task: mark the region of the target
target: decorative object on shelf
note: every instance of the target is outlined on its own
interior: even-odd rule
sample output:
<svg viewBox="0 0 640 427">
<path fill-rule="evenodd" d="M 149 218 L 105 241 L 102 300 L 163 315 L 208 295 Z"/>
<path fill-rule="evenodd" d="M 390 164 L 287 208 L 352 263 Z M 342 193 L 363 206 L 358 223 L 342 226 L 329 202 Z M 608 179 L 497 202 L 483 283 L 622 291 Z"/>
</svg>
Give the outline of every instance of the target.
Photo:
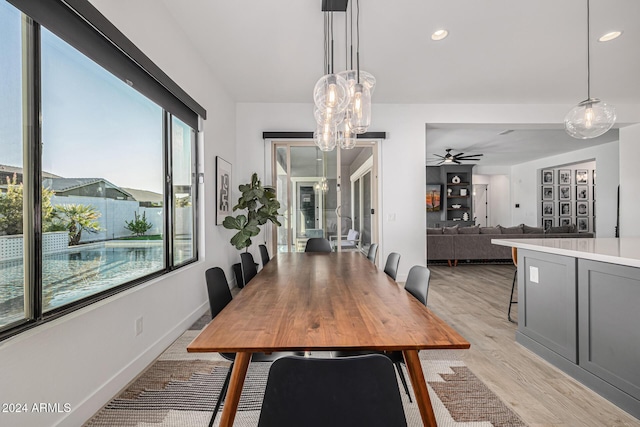
<svg viewBox="0 0 640 427">
<path fill-rule="evenodd" d="M 460 196 L 465 196 L 466 198 L 467 194 L 467 190 L 466 188 L 462 188 L 461 190 L 460 188 Z"/>
<path fill-rule="evenodd" d="M 452 208 L 457 209 L 461 208 L 462 205 L 460 204 L 454 204 L 453 203 Z"/>
<path fill-rule="evenodd" d="M 459 184 L 461 181 L 460 177 L 456 175 L 457 176 L 454 176 L 451 180 L 452 183 L 455 184 Z"/>
<path fill-rule="evenodd" d="M 469 220 L 469 216 L 468 212 L 464 212 L 462 219 L 463 221 L 467 221 Z"/>
<path fill-rule="evenodd" d="M 448 196 L 451 197 L 452 195 L 452 189 L 450 188 L 448 188 L 447 191 Z"/>
<path fill-rule="evenodd" d="M 597 137 L 605 133 L 612 127 L 616 120 L 616 113 L 614 107 L 603 102 L 597 98 L 592 98 L 590 92 L 590 1 L 587 0 L 587 99 L 581 102 L 568 113 L 565 118 L 565 130 L 571 136 L 578 139 L 588 139 Z"/>
<path fill-rule="evenodd" d="M 324 21 L 324 69 L 325 75 L 319 79 L 314 88 L 314 116 L 317 122 L 317 128 L 314 134 L 314 139 L 319 148 L 324 151 L 331 151 L 338 145 L 343 149 L 352 149 L 356 144 L 357 135 L 367 132 L 371 119 L 371 96 L 377 80 L 369 73 L 360 69 L 359 42 L 360 31 L 359 24 L 359 0 L 356 0 L 356 68 L 353 67 L 353 1 L 347 15 L 346 2 L 343 9 L 336 3 L 331 2 L 323 3 Z M 349 22 L 351 33 L 351 58 L 350 69 L 335 74 L 334 67 L 333 12 L 345 12 L 345 52 L 347 52 L 347 27 Z"/>
</svg>

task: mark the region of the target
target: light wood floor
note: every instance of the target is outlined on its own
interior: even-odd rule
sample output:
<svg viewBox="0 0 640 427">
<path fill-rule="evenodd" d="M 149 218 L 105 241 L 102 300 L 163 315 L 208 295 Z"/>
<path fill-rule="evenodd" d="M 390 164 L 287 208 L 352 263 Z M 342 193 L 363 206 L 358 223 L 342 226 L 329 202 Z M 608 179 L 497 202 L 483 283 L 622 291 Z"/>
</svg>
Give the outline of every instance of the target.
<svg viewBox="0 0 640 427">
<path fill-rule="evenodd" d="M 471 349 L 465 352 L 464 361 L 475 374 L 531 427 L 546 426 L 596 427 L 611 426 L 640 426 L 640 421 L 617 407 L 515 342 L 516 325 L 507 321 L 507 310 L 514 269 L 513 265 L 460 265 L 454 267 L 429 265 L 432 272 L 427 306 L 451 325 L 471 343 Z M 517 303 L 512 309 L 512 318 L 517 319 Z"/>
</svg>

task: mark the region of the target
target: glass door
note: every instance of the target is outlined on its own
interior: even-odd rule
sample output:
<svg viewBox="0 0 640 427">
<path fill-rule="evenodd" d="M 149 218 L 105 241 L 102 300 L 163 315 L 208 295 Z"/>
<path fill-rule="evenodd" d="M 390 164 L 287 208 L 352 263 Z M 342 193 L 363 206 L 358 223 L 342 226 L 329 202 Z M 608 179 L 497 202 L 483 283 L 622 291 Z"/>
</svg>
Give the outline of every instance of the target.
<svg viewBox="0 0 640 427">
<path fill-rule="evenodd" d="M 376 143 L 365 142 L 351 150 L 335 150 L 328 152 L 320 151 L 312 142 L 274 142 L 272 153 L 272 168 L 277 197 L 281 204 L 282 226 L 276 228 L 275 250 L 279 252 L 303 252 L 308 238 L 321 237 L 330 241 L 334 251 L 366 251 L 372 241 L 377 241 L 377 233 L 372 214 L 375 210 L 375 194 L 376 182 L 373 170 Z M 362 177 L 359 185 L 354 187 L 353 180 L 354 173 L 367 176 Z"/>
</svg>

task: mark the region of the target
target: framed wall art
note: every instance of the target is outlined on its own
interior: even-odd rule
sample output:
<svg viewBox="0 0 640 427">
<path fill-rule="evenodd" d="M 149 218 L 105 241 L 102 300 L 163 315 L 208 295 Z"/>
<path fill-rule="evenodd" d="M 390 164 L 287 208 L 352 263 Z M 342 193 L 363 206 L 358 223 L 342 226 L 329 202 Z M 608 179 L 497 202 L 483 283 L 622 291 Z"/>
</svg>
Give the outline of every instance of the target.
<svg viewBox="0 0 640 427">
<path fill-rule="evenodd" d="M 554 171 L 552 170 L 542 170 L 542 184 L 545 185 L 550 185 L 554 183 Z"/>
<path fill-rule="evenodd" d="M 559 205 L 559 215 L 564 217 L 565 216 L 570 216 L 572 215 L 571 210 L 571 203 L 569 202 L 560 202 Z"/>
<path fill-rule="evenodd" d="M 588 207 L 589 202 L 584 201 L 580 201 L 576 203 L 576 215 L 581 216 L 588 216 L 589 214 L 589 205 Z"/>
<path fill-rule="evenodd" d="M 563 185 L 559 186 L 559 199 L 562 200 L 571 200 L 571 188 L 569 185 L 561 186 Z"/>
<path fill-rule="evenodd" d="M 554 198 L 553 186 L 545 186 L 543 187 L 542 188 L 542 195 L 543 200 L 553 200 Z"/>
<path fill-rule="evenodd" d="M 440 211 L 441 205 L 441 197 L 442 185 L 438 184 L 426 184 L 426 212 L 436 212 Z"/>
<path fill-rule="evenodd" d="M 575 173 L 576 180 L 575 178 L 575 180 L 577 185 L 582 184 L 588 184 L 588 170 L 584 169 L 577 169 Z"/>
<path fill-rule="evenodd" d="M 588 186 L 586 185 L 580 185 L 576 186 L 576 200 L 588 200 Z"/>
<path fill-rule="evenodd" d="M 231 214 L 231 191 L 232 185 L 231 181 L 232 175 L 232 165 L 217 155 L 216 158 L 216 225 L 222 225 L 225 217 Z"/>
<path fill-rule="evenodd" d="M 570 185 L 571 183 L 571 170 L 567 169 L 560 169 L 558 173 L 559 177 L 559 184 L 562 185 Z"/>
<path fill-rule="evenodd" d="M 542 210 L 543 212 L 543 216 L 553 216 L 554 214 L 554 203 L 552 202 L 545 202 L 544 201 Z"/>
</svg>

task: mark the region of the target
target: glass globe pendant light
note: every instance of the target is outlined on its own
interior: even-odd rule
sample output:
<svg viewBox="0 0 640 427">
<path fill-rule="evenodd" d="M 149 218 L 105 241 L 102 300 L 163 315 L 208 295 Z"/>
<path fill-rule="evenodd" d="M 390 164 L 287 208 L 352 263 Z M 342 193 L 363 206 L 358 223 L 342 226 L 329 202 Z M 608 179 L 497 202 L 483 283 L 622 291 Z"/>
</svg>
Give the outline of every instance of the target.
<svg viewBox="0 0 640 427">
<path fill-rule="evenodd" d="M 352 131 L 356 134 L 361 134 L 366 132 L 371 122 L 371 98 L 369 89 L 361 83 L 357 83 L 354 87 L 354 94 L 353 94 L 349 118 L 349 125 Z"/>
<path fill-rule="evenodd" d="M 332 151 L 336 146 L 336 126 L 331 123 L 326 123 L 322 124 L 318 124 L 316 131 L 314 133 L 314 141 L 321 151 Z"/>
<path fill-rule="evenodd" d="M 344 121 L 342 129 L 337 132 L 337 137 L 338 143 L 341 149 L 348 150 L 353 149 L 356 144 L 356 135 L 351 129 L 349 125 L 349 113 Z"/>
<path fill-rule="evenodd" d="M 587 0 L 587 99 L 581 102 L 571 110 L 565 117 L 565 130 L 571 136 L 578 139 L 588 139 L 597 137 L 608 131 L 614 125 L 616 118 L 616 113 L 614 107 L 603 102 L 599 99 L 590 97 L 590 90 L 590 0 Z"/>
</svg>

